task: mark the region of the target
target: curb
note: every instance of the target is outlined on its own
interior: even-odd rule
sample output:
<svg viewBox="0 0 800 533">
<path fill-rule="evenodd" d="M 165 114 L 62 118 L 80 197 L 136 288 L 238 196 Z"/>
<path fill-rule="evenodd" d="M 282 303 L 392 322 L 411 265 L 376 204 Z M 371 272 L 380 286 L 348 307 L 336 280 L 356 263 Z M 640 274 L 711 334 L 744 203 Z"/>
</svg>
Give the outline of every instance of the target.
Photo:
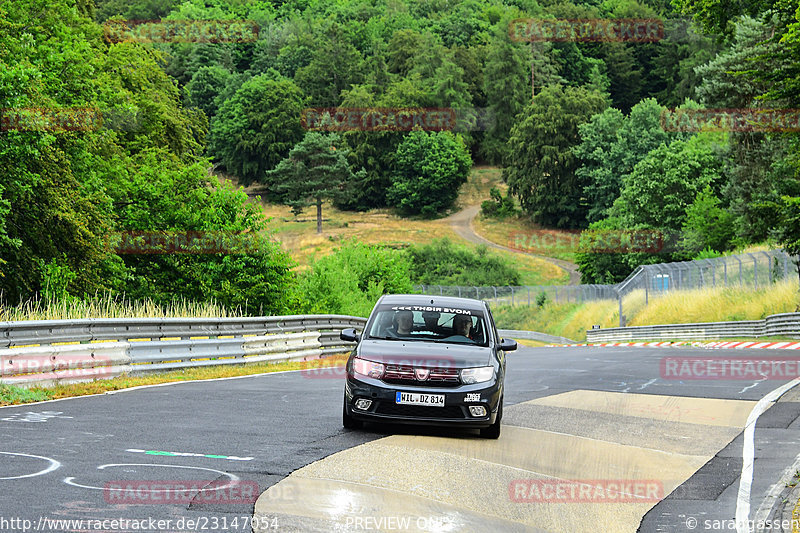
<svg viewBox="0 0 800 533">
<path fill-rule="evenodd" d="M 707 349 L 780 349 L 793 350 L 800 349 L 800 342 L 789 341 L 771 342 L 745 341 L 718 341 L 712 342 L 690 341 L 680 341 L 676 342 L 666 341 L 664 342 L 643 342 L 595 343 L 565 344 L 549 344 L 544 347 L 577 347 L 581 346 L 598 347 L 669 347 L 686 346 L 697 347 Z"/>
</svg>

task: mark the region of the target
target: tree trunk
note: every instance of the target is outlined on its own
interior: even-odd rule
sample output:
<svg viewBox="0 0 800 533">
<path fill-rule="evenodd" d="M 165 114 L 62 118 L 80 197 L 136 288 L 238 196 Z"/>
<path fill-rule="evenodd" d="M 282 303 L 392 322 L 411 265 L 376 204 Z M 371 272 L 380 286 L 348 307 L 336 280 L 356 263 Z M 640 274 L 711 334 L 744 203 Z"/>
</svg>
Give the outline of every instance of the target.
<svg viewBox="0 0 800 533">
<path fill-rule="evenodd" d="M 322 200 L 321 198 L 317 198 L 317 234 L 321 234 L 322 232 Z"/>
</svg>

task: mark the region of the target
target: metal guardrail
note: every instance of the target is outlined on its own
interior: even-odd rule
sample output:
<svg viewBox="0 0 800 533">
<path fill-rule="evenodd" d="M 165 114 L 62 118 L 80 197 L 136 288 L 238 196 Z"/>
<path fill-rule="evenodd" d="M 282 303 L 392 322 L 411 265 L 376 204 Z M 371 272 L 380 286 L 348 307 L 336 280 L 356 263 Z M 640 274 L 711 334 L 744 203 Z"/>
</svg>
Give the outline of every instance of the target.
<svg viewBox="0 0 800 533">
<path fill-rule="evenodd" d="M 0 327 L 0 382 L 15 385 L 47 385 L 104 379 L 126 374 L 132 375 L 173 370 L 192 367 L 258 363 L 266 361 L 311 360 L 351 350 L 352 345 L 339 340 L 339 330 L 349 327 L 365 327 L 365 318 L 340 315 L 295 315 L 280 317 L 231 318 L 152 318 L 1 322 Z"/>
<path fill-rule="evenodd" d="M 513 330 L 498 330 L 499 336 L 507 338 L 533 340 L 544 342 L 567 344 L 577 343 L 575 341 L 564 337 L 551 335 L 543 333 L 531 331 Z"/>
<path fill-rule="evenodd" d="M 680 339 L 703 340 L 738 337 L 756 338 L 770 336 L 782 336 L 800 339 L 800 313 L 783 313 L 769 316 L 762 320 L 718 322 L 641 326 L 587 330 L 587 343 L 600 342 L 654 339 Z"/>
</svg>

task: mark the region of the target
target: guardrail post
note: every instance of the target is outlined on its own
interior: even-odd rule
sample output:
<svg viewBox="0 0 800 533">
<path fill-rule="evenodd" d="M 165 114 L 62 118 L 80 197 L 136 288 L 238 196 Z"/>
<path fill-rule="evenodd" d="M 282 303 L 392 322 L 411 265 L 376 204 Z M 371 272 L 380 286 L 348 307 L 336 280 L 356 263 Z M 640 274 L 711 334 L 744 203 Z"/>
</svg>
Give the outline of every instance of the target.
<svg viewBox="0 0 800 533">
<path fill-rule="evenodd" d="M 531 304 L 530 299 L 530 288 L 528 285 L 527 290 L 528 304 L 529 308 Z"/>
<path fill-rule="evenodd" d="M 509 287 L 511 291 L 511 305 L 513 308 L 514 304 L 514 288 L 510 286 Z"/>
<path fill-rule="evenodd" d="M 476 293 L 476 299 L 480 299 L 479 296 L 478 287 L 476 286 L 474 286 Z"/>
</svg>

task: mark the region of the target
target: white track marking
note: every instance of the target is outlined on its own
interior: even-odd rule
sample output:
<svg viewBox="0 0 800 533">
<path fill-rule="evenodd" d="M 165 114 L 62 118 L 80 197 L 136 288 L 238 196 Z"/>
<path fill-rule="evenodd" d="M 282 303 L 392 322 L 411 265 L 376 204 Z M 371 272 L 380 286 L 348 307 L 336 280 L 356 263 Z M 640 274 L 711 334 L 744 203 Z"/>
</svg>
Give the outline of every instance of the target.
<svg viewBox="0 0 800 533">
<path fill-rule="evenodd" d="M 232 483 L 239 480 L 239 477 L 233 474 L 209 468 L 175 465 L 149 464 L 144 464 L 126 463 L 124 464 L 106 464 L 100 466 L 96 469 L 101 470 L 112 467 L 133 466 L 188 469 L 210 471 L 228 477 Z M 84 485 L 74 482 L 75 477 L 67 477 L 63 481 L 69 485 L 81 488 L 96 490 L 122 491 L 128 489 L 120 488 L 112 488 Z M 208 489 L 199 489 L 199 492 L 215 491 L 225 489 L 233 485 L 228 484 Z M 174 489 L 147 489 L 143 492 L 161 492 L 173 490 Z"/>
<path fill-rule="evenodd" d="M 8 480 L 34 477 L 46 474 L 57 469 L 61 466 L 61 463 L 53 459 L 48 457 L 26 454 L 22 453 L 6 452 L 0 451 L 1 454 L 25 457 L 40 459 L 51 463 L 48 467 L 40 471 L 30 474 L 18 476 L 0 477 L 0 480 Z"/>
<path fill-rule="evenodd" d="M 750 513 L 750 499 L 753 476 L 754 454 L 754 436 L 756 423 L 760 415 L 768 409 L 773 402 L 786 392 L 800 383 L 800 378 L 796 378 L 764 396 L 754 407 L 748 417 L 743 436 L 743 450 L 742 455 L 743 461 L 737 500 L 736 515 L 736 527 L 737 533 L 752 533 L 748 522 Z"/>
</svg>

